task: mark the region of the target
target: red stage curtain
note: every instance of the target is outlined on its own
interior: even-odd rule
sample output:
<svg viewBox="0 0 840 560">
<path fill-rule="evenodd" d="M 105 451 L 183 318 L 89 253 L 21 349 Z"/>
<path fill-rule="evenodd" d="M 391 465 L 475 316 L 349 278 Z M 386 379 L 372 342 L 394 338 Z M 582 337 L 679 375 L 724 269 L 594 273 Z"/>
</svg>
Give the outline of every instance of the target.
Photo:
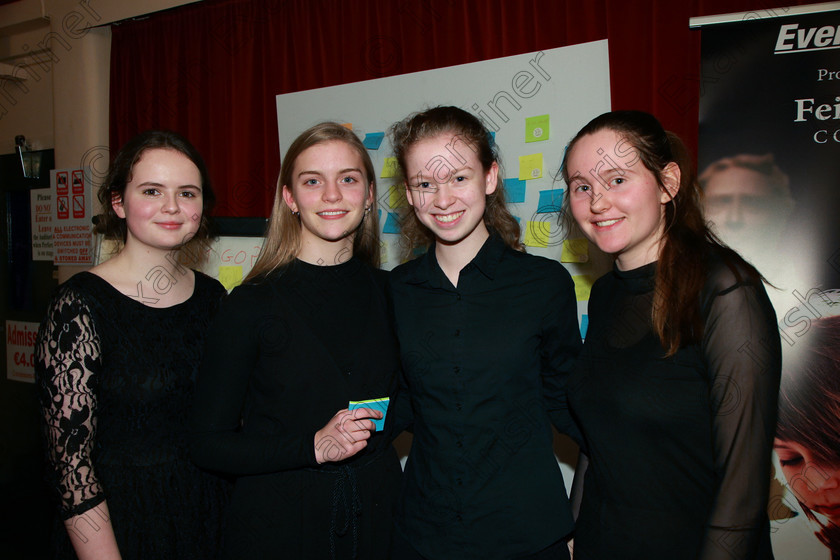
<svg viewBox="0 0 840 560">
<path fill-rule="evenodd" d="M 670 129 L 681 135 L 696 154 L 699 89 L 700 32 L 688 29 L 688 19 L 693 16 L 754 10 L 759 13 L 784 4 L 776 0 L 693 0 L 688 2 L 605 0 L 207 0 L 114 26 L 111 58 L 110 145 L 116 149 L 136 133 L 147 128 L 172 128 L 191 139 L 207 160 L 219 201 L 216 216 L 264 217 L 269 214 L 280 163 L 274 95 L 436 68 L 609 38 L 612 108 L 652 111 Z M 483 100 L 482 84 L 464 83 Z M 323 118 L 342 118 L 340 105 Z M 555 79 L 575 80 L 570 74 Z"/>
</svg>

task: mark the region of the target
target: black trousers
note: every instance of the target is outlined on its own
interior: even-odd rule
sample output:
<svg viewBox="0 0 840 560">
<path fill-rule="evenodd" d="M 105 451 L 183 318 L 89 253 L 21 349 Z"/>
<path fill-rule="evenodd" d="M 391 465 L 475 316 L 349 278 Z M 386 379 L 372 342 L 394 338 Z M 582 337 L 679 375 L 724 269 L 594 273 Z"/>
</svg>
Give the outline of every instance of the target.
<svg viewBox="0 0 840 560">
<path fill-rule="evenodd" d="M 534 554 L 518 557 L 511 560 L 570 560 L 571 558 L 568 550 L 568 546 L 565 540 L 561 540 Z M 394 531 L 392 551 L 392 560 L 438 560 L 425 557 L 419 554 L 412 546 L 398 531 Z"/>
</svg>

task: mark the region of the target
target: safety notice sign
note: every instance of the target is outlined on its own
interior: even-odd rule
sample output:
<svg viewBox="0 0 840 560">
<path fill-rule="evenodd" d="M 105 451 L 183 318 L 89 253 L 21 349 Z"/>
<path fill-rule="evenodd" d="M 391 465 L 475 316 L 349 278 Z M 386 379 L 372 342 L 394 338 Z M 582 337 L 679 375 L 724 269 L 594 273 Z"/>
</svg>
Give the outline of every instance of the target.
<svg viewBox="0 0 840 560">
<path fill-rule="evenodd" d="M 92 264 L 93 259 L 92 248 L 92 190 L 90 169 L 86 167 L 78 169 L 51 170 L 51 185 L 53 196 L 55 213 L 53 217 L 53 258 L 55 265 L 77 265 Z"/>
</svg>

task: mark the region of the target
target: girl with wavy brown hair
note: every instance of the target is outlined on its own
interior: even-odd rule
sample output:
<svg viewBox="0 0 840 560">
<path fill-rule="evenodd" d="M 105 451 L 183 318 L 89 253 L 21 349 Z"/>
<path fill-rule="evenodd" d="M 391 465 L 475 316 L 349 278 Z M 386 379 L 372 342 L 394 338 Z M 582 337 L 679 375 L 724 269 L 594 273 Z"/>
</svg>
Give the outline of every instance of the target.
<svg viewBox="0 0 840 560">
<path fill-rule="evenodd" d="M 572 518 L 560 469 L 553 453 L 551 424 L 571 436 L 578 433 L 566 409 L 565 382 L 580 345 L 573 281 L 562 265 L 555 261 L 526 254 L 519 239 L 519 225 L 505 206 L 500 159 L 486 129 L 476 117 L 456 107 L 437 107 L 410 116 L 392 127 L 391 136 L 411 207 L 405 228 L 411 242 L 427 248 L 425 254 L 395 269 L 390 279 L 408 398 L 399 399 L 398 426 L 412 425 L 414 437 L 396 520 L 395 557 L 400 559 L 481 558 L 568 559 L 566 538 L 572 529 Z"/>
</svg>

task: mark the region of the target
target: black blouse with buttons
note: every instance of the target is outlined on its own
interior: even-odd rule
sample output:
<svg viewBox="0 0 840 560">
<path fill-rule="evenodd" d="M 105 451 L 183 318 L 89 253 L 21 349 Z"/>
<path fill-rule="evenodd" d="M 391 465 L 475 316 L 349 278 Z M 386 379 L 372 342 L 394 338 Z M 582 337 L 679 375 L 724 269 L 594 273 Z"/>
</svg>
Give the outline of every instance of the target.
<svg viewBox="0 0 840 560">
<path fill-rule="evenodd" d="M 562 432 L 580 438 L 566 406 L 566 379 L 580 346 L 573 281 L 559 262 L 511 250 L 496 235 L 490 237 L 473 261 L 462 270 L 455 288 L 437 264 L 434 247 L 425 255 L 394 270 L 391 283 L 408 398 L 399 398 L 397 424 L 413 426 L 414 438 L 397 516 L 397 529 L 427 558 L 508 558 L 539 551 L 569 534 L 573 525 L 562 477 L 552 449 L 551 422 Z"/>
</svg>

